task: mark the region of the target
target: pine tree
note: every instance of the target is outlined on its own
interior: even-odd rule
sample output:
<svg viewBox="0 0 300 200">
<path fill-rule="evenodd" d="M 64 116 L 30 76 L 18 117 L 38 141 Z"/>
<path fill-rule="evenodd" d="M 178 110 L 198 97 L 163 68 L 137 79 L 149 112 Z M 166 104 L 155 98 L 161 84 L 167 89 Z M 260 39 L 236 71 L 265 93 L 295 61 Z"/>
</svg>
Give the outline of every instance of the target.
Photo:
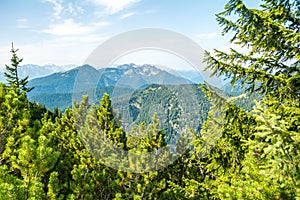
<svg viewBox="0 0 300 200">
<path fill-rule="evenodd" d="M 234 87 L 239 80 L 244 85 L 248 86 L 248 91 L 252 92 L 256 91 L 264 94 L 264 99 L 257 104 L 254 112 L 248 113 L 228 102 L 223 103 L 221 110 L 214 111 L 211 115 L 218 116 L 223 113 L 223 119 L 219 128 L 220 136 L 208 155 L 198 161 L 198 165 L 204 169 L 205 181 L 203 185 L 209 198 L 224 199 L 296 199 L 300 197 L 299 183 L 299 165 L 298 161 L 300 152 L 299 145 L 299 116 L 300 98 L 299 94 L 300 88 L 300 67 L 299 36 L 300 24 L 299 1 L 288 1 L 264 0 L 260 9 L 250 9 L 240 0 L 230 0 L 226 5 L 224 11 L 217 15 L 217 19 L 223 28 L 223 34 L 234 32 L 231 42 L 248 48 L 246 53 L 241 53 L 233 49 L 228 52 L 224 52 L 217 50 L 212 54 L 206 51 L 206 60 L 208 64 L 208 69 L 212 70 L 214 75 L 228 77 Z M 207 135 L 212 135 L 214 130 L 211 118 L 203 128 L 202 133 L 204 137 L 198 141 L 207 142 Z M 213 94 L 211 89 L 207 94 Z"/>
<path fill-rule="evenodd" d="M 247 48 L 248 53 L 241 53 L 231 48 L 229 53 L 216 50 L 213 57 L 209 52 L 206 52 L 206 60 L 208 63 L 208 69 L 212 69 L 215 75 L 219 76 L 223 75 L 228 78 L 232 78 L 231 82 L 234 86 L 237 80 L 241 81 L 242 85 L 249 84 L 249 91 L 259 91 L 273 96 L 282 100 L 286 98 L 299 98 L 299 89 L 300 85 L 298 77 L 300 72 L 299 33 L 299 26 L 300 22 L 299 17 L 299 1 L 295 0 L 284 0 L 280 1 L 274 0 L 264 0 L 261 9 L 251 9 L 246 7 L 242 0 L 231 0 L 225 5 L 225 10 L 217 15 L 217 20 L 223 28 L 223 34 L 229 33 L 231 30 L 234 34 L 230 42 Z M 234 21 L 225 17 L 234 14 L 238 19 Z"/>
<path fill-rule="evenodd" d="M 100 102 L 100 106 L 96 108 L 97 110 L 98 123 L 100 128 L 106 136 L 107 137 L 111 140 L 112 140 L 114 144 L 121 148 L 126 149 L 126 142 L 127 140 L 125 132 L 121 129 L 118 123 L 115 118 L 115 114 L 113 110 L 111 105 L 111 101 L 108 94 L 106 93 L 105 93 L 102 98 Z"/>
<path fill-rule="evenodd" d="M 50 141 L 40 132 L 40 124 L 36 123 L 32 124 L 30 122 L 30 112 L 25 108 L 20 105 L 27 103 L 27 98 L 21 99 L 26 94 L 17 95 L 14 90 L 10 90 L 6 96 L 6 101 L 2 104 L 7 107 L 6 111 L 8 115 L 6 130 L 4 134 L 4 150 L 1 154 L 1 158 L 0 171 L 3 175 L 0 181 L 1 193 L 5 194 L 7 192 L 8 198 L 16 197 L 24 199 L 42 199 L 45 197 L 44 184 L 47 180 L 48 172 L 52 170 L 59 156 L 59 152 L 53 151 Z M 13 102 L 10 98 L 14 98 Z"/>
<path fill-rule="evenodd" d="M 69 196 L 75 198 L 98 199 L 112 199 L 117 192 L 120 191 L 120 185 L 116 182 L 118 182 L 117 170 L 109 168 L 119 163 L 113 163 L 116 159 L 116 155 L 120 155 L 113 149 L 121 149 L 124 147 L 124 143 L 120 142 L 120 135 L 125 134 L 122 129 L 118 127 L 116 122 L 111 112 L 107 112 L 107 110 L 112 111 L 109 103 L 107 104 L 101 101 L 101 105 L 97 106 L 93 105 L 89 110 L 88 97 L 84 96 L 82 101 L 80 104 L 74 103 L 72 120 L 76 121 L 76 130 L 78 131 L 77 140 L 79 140 L 83 149 L 81 151 L 77 151 L 79 154 L 75 156 L 81 159 L 74 161 L 73 169 L 71 173 L 74 180 L 76 180 L 71 182 L 73 194 Z M 110 102 L 108 95 L 105 102 Z M 73 144 L 70 148 L 70 149 L 75 148 Z M 106 124 L 107 129 L 103 128 Z M 101 108 L 101 114 L 99 111 Z"/>
<path fill-rule="evenodd" d="M 164 130 L 160 130 L 159 120 L 157 115 L 155 112 L 152 119 L 152 123 L 148 125 L 145 132 L 141 132 L 139 133 L 141 137 L 144 137 L 139 145 L 140 150 L 141 149 L 146 149 L 148 152 L 157 151 L 161 148 L 167 145 L 165 137 Z M 140 125 L 143 127 L 143 124 Z"/>
<path fill-rule="evenodd" d="M 28 81 L 28 76 L 22 79 L 20 78 L 18 73 L 18 69 L 20 66 L 20 64 L 23 60 L 23 58 L 19 58 L 17 55 L 17 51 L 20 49 L 15 49 L 12 42 L 12 47 L 11 51 L 12 55 L 11 62 L 11 66 L 7 65 L 6 66 L 6 71 L 4 74 L 10 86 L 15 87 L 25 92 L 29 92 L 35 88 L 31 87 L 27 87 Z"/>
<path fill-rule="evenodd" d="M 247 53 L 241 53 L 233 49 L 228 52 L 216 51 L 212 54 L 206 51 L 206 59 L 209 68 L 213 71 L 214 75 L 223 76 L 230 79 L 233 86 L 241 82 L 250 93 L 256 91 L 262 93 L 264 99 L 257 104 L 252 112 L 248 112 L 238 107 L 229 99 L 220 95 L 208 85 L 203 88 L 211 102 L 212 106 L 207 120 L 202 127 L 201 134 L 202 136 L 193 141 L 194 147 L 194 152 L 188 163 L 187 174 L 193 175 L 185 179 L 182 184 L 169 180 L 170 188 L 167 192 L 173 197 L 183 199 L 298 199 L 300 195 L 299 184 L 299 145 L 300 141 L 299 134 L 299 88 L 300 73 L 299 62 L 299 30 L 300 25 L 299 16 L 299 1 L 288 1 L 264 0 L 261 9 L 250 9 L 240 0 L 230 0 L 226 5 L 224 11 L 217 15 L 217 20 L 223 27 L 223 34 L 234 32 L 231 42 L 247 48 Z"/>
</svg>

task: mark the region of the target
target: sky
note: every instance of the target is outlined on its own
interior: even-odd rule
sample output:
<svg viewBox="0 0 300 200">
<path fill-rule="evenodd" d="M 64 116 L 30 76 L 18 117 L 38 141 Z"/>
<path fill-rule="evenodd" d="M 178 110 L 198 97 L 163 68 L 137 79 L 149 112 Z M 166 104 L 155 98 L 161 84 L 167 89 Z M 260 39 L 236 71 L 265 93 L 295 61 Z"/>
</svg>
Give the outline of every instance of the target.
<svg viewBox="0 0 300 200">
<path fill-rule="evenodd" d="M 44 65 L 48 64 L 65 65 L 72 64 L 81 65 L 92 51 L 98 46 L 108 39 L 119 34 L 129 31 L 144 28 L 158 28 L 171 30 L 177 32 L 186 36 L 193 40 L 204 49 L 211 51 L 215 48 L 221 50 L 225 50 L 229 48 L 228 42 L 229 36 L 221 36 L 221 28 L 217 23 L 215 15 L 223 10 L 226 3 L 224 0 L 214 0 L 210 1 L 198 0 L 73 0 L 0 0 L 0 27 L 2 27 L 0 41 L 0 68 L 4 68 L 6 64 L 10 64 L 10 55 L 11 44 L 13 41 L 15 48 L 19 49 L 18 55 L 24 59 L 23 64 L 33 64 Z M 248 4 L 252 6 L 253 1 L 247 0 Z"/>
</svg>

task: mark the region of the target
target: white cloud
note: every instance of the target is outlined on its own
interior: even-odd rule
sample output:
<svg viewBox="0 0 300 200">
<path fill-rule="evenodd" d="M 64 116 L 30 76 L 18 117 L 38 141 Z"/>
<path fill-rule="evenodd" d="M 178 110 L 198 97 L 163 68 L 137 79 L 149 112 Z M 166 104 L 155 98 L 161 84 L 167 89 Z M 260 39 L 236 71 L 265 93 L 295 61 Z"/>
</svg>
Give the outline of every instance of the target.
<svg viewBox="0 0 300 200">
<path fill-rule="evenodd" d="M 24 18 L 20 18 L 22 19 L 16 19 L 17 25 L 16 27 L 22 29 L 29 28 L 28 24 L 28 20 Z"/>
<path fill-rule="evenodd" d="M 135 15 L 145 15 L 152 14 L 158 11 L 154 10 L 147 10 L 145 11 L 141 11 L 129 12 L 124 14 L 120 16 L 121 21 L 122 20 Z"/>
<path fill-rule="evenodd" d="M 77 23 L 72 20 L 74 19 L 65 19 L 62 23 L 52 24 L 46 29 L 40 31 L 42 32 L 54 35 L 61 36 L 81 35 L 88 34 L 93 32 L 98 29 L 108 25 L 111 23 L 105 21 L 101 22 L 94 23 L 90 25 L 84 25 L 81 23 Z"/>
<path fill-rule="evenodd" d="M 63 0 L 44 0 L 42 1 L 50 3 L 52 4 L 54 13 L 53 12 L 54 18 L 55 20 L 59 20 L 62 19 L 64 14 L 68 13 L 74 16 L 76 16 L 83 13 L 84 11 L 84 9 L 80 6 L 79 6 L 77 2 L 74 3 L 70 2 L 68 3 Z"/>
<path fill-rule="evenodd" d="M 69 13 L 75 16 L 76 16 L 83 13 L 84 11 L 84 9 L 80 6 L 76 4 L 68 3 L 68 5 L 64 11 L 64 13 Z"/>
<path fill-rule="evenodd" d="M 105 7 L 104 8 L 106 13 L 109 14 L 115 14 L 131 6 L 136 3 L 140 2 L 142 0 L 91 0 L 94 4 Z"/>
<path fill-rule="evenodd" d="M 61 15 L 64 9 L 63 5 L 63 1 L 61 0 L 45 0 L 45 2 L 49 2 L 49 3 L 53 4 L 54 16 L 56 19 L 60 19 L 61 17 Z"/>
<path fill-rule="evenodd" d="M 211 33 L 204 33 L 196 35 L 197 38 L 200 39 L 212 39 L 216 38 L 221 37 L 221 35 L 217 33 L 213 32 Z"/>
<path fill-rule="evenodd" d="M 127 13 L 121 16 L 120 19 L 122 19 L 122 20 L 132 16 L 136 14 L 135 12 L 130 12 L 128 13 Z"/>
</svg>

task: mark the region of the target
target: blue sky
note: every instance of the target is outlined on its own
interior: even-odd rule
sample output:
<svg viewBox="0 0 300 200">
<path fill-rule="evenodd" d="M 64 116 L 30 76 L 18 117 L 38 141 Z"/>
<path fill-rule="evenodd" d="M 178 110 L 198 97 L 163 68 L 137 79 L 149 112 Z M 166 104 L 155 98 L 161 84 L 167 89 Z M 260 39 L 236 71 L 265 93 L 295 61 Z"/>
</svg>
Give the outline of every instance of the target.
<svg viewBox="0 0 300 200">
<path fill-rule="evenodd" d="M 11 42 L 14 42 L 15 46 L 20 49 L 19 55 L 24 58 L 23 64 L 38 64 L 40 65 L 51 64 L 63 65 L 68 64 L 82 64 L 89 54 L 99 45 L 107 39 L 118 34 L 135 29 L 146 28 L 162 28 L 172 30 L 185 35 L 197 42 L 203 49 L 212 50 L 213 48 L 222 49 L 228 48 L 227 37 L 222 37 L 220 28 L 215 19 L 215 14 L 222 11 L 226 2 L 223 0 L 206 1 L 202 0 L 77 0 L 73 1 L 67 0 L 0 0 L 0 26 L 2 27 L 0 41 L 0 68 L 9 63 Z"/>
</svg>

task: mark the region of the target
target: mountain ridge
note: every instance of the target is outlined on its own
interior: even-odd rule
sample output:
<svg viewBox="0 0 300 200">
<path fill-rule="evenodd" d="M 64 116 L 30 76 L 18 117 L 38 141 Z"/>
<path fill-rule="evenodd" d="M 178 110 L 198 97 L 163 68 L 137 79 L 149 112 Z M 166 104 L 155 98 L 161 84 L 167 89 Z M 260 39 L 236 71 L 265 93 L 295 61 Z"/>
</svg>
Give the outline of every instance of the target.
<svg viewBox="0 0 300 200">
<path fill-rule="evenodd" d="M 100 87 L 101 93 L 110 86 L 109 91 L 114 91 L 112 88 L 116 88 L 115 89 L 115 95 L 123 95 L 125 91 L 130 91 L 138 89 L 142 89 L 152 84 L 176 85 L 189 84 L 193 84 L 190 80 L 180 77 L 158 68 L 155 66 L 147 64 L 143 65 L 137 65 L 132 63 L 116 66 L 117 67 L 112 66 L 105 68 L 97 69 L 89 65 L 79 66 L 64 72 L 57 72 L 47 76 L 30 80 L 28 86 L 36 88 L 27 94 L 31 100 L 38 101 L 43 104 L 48 103 L 43 100 L 43 95 L 49 97 L 56 94 L 61 97 L 67 94 L 77 94 L 81 97 L 80 95 L 85 94 L 88 90 L 90 91 Z M 70 101 L 69 96 L 67 101 Z"/>
<path fill-rule="evenodd" d="M 78 67 L 79 66 L 74 64 L 64 65 L 60 65 L 50 64 L 44 65 L 30 64 L 26 64 L 18 67 L 18 74 L 20 78 L 25 78 L 27 75 L 29 78 L 29 80 L 31 80 L 42 77 L 47 76 L 48 76 L 55 73 L 62 72 Z M 5 68 L 1 68 L 0 71 L 0 82 L 6 82 L 5 78 L 4 73 L 6 70 Z"/>
</svg>

